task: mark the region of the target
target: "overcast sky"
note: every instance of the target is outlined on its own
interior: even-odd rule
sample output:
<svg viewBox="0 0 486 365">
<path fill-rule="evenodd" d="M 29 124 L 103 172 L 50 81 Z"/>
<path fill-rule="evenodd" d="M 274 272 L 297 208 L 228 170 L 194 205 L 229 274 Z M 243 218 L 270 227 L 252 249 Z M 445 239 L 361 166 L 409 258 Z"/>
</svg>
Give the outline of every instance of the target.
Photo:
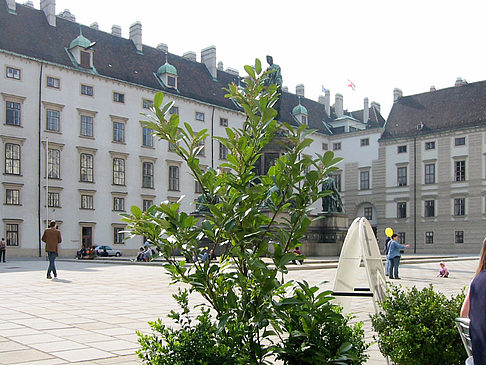
<svg viewBox="0 0 486 365">
<path fill-rule="evenodd" d="M 260 0 L 231 1 L 225 0 L 183 0 L 169 1 L 141 0 L 137 1 L 103 0 L 56 0 L 56 14 L 68 8 L 79 23 L 87 25 L 97 21 L 101 30 L 110 32 L 113 24 L 122 26 L 122 37 L 128 37 L 130 25 L 139 20 L 142 24 L 142 42 L 155 48 L 159 43 L 167 43 L 170 53 L 181 55 L 188 51 L 195 51 L 199 62 L 201 49 L 211 45 L 216 46 L 218 62 L 222 61 L 225 67 L 237 68 L 242 75 L 244 64 L 252 64 L 257 56 L 266 67 L 265 56 L 271 54 L 275 63 L 281 66 L 284 85 L 293 93 L 297 84 L 305 84 L 305 97 L 317 100 L 323 86 L 331 91 L 331 104 L 336 93 L 344 94 L 344 108 L 350 110 L 362 109 L 364 96 L 381 104 L 383 117 L 387 117 L 393 101 L 393 88 L 398 87 L 407 95 L 429 91 L 431 84 L 438 89 L 453 86 L 457 76 L 474 83 L 486 79 L 486 28 L 484 24 L 486 1 L 414 0 L 403 1 L 387 0 L 331 0 L 270 1 Z M 348 79 L 355 84 L 357 90 L 350 89 Z M 33 4 L 39 8 L 39 0 Z"/>
</svg>

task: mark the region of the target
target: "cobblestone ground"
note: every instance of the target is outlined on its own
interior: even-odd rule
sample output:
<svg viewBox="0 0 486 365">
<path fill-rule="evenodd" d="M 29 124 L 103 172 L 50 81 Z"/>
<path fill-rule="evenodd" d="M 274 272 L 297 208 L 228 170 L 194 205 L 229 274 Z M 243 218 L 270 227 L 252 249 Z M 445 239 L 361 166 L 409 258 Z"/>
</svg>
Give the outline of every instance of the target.
<svg viewBox="0 0 486 365">
<path fill-rule="evenodd" d="M 47 262 L 43 260 L 12 260 L 0 264 L 0 364 L 12 364 L 49 365 L 74 363 L 79 364 L 140 364 L 134 351 L 138 348 L 136 330 L 147 332 L 149 328 L 146 322 L 159 317 L 165 320 L 171 309 L 176 309 L 171 295 L 178 290 L 176 285 L 169 285 L 169 278 L 161 267 L 126 263 L 117 265 L 88 262 L 57 262 L 58 278 L 49 281 L 45 277 Z M 457 294 L 470 282 L 478 261 L 465 258 L 458 261 L 447 262 L 452 277 L 445 279 L 436 277 L 439 267 L 438 263 L 411 263 L 400 265 L 401 285 L 421 287 L 433 284 L 436 289 L 448 295 Z M 311 284 L 316 284 L 324 281 L 323 289 L 331 289 L 336 269 L 318 269 L 308 270 L 305 265 L 289 273 L 289 279 L 306 280 Z M 370 298 L 353 299 L 352 309 L 358 320 L 364 321 L 368 342 L 374 340 L 368 315 L 374 311 Z M 367 364 L 387 364 L 374 344 L 370 350 L 371 357 Z M 365 272 L 361 270 L 359 286 L 367 286 Z"/>
</svg>

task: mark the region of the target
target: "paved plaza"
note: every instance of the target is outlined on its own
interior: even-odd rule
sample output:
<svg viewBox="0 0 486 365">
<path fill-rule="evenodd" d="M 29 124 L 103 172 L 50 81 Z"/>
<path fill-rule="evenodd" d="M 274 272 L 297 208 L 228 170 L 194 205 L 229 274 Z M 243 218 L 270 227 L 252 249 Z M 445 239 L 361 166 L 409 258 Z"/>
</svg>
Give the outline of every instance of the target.
<svg viewBox="0 0 486 365">
<path fill-rule="evenodd" d="M 58 279 L 46 280 L 47 261 L 41 259 L 12 259 L 0 265 L 0 364 L 21 364 L 42 365 L 69 364 L 141 364 L 135 353 L 138 348 L 136 329 L 147 333 L 149 329 L 147 322 L 160 317 L 166 322 L 170 309 L 178 309 L 171 295 L 177 291 L 177 285 L 169 285 L 169 277 L 161 266 L 127 263 L 121 264 L 106 264 L 94 262 L 57 261 Z M 433 283 L 436 290 L 451 295 L 459 293 L 472 279 L 478 260 L 467 257 L 446 261 L 451 273 L 450 278 L 438 278 L 439 262 L 410 262 L 400 266 L 401 285 L 423 287 Z M 288 279 L 305 280 L 312 284 L 328 281 L 322 284 L 323 289 L 331 289 L 336 269 L 307 269 L 312 266 L 309 259 L 303 266 L 289 272 Z M 359 320 L 364 321 L 367 341 L 373 341 L 369 318 L 374 309 L 370 298 L 353 299 L 353 311 Z M 374 344 L 370 351 L 369 365 L 387 364 Z M 359 276 L 359 286 L 366 286 L 366 275 L 363 268 Z M 192 304 L 200 302 L 199 296 L 195 295 Z"/>
</svg>

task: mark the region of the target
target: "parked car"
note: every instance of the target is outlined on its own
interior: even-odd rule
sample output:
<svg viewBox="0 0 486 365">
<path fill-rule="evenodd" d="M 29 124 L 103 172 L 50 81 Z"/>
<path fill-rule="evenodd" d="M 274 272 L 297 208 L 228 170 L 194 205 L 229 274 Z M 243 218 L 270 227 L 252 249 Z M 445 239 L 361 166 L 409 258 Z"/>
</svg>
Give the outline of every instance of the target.
<svg viewBox="0 0 486 365">
<path fill-rule="evenodd" d="M 98 256 L 115 256 L 117 257 L 122 256 L 122 252 L 120 250 L 114 249 L 109 246 L 104 245 L 100 245 L 95 247 L 95 250 Z M 106 251 L 106 255 L 105 253 Z"/>
</svg>

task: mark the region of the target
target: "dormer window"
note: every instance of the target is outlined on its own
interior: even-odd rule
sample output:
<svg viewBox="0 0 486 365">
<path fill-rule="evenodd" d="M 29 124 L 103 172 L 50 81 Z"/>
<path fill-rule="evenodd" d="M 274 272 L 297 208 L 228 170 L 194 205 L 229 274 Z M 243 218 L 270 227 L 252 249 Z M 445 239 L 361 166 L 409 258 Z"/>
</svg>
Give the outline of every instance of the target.
<svg viewBox="0 0 486 365">
<path fill-rule="evenodd" d="M 93 69 L 93 47 L 96 42 L 92 42 L 82 35 L 80 31 L 80 35 L 71 42 L 68 49 L 68 53 L 71 59 L 75 65 L 84 68 Z"/>
<path fill-rule="evenodd" d="M 178 76 L 177 69 L 166 61 L 165 65 L 160 66 L 158 70 L 157 71 L 156 76 L 163 86 L 169 88 L 177 89 Z"/>
</svg>

